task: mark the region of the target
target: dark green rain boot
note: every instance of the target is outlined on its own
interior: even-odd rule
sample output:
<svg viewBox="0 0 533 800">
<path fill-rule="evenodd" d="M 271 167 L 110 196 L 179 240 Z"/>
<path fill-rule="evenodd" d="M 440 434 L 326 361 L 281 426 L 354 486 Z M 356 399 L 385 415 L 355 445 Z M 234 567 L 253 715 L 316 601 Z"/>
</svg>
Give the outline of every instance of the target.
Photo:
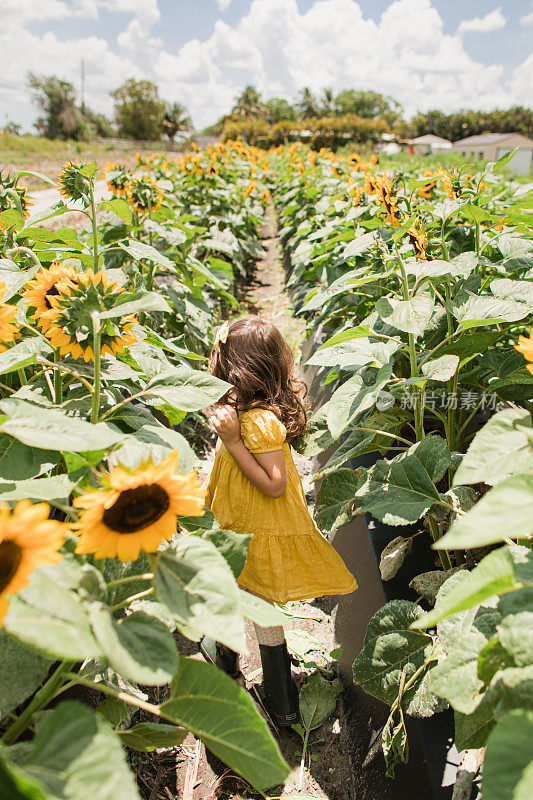
<svg viewBox="0 0 533 800">
<path fill-rule="evenodd" d="M 263 675 L 263 687 L 264 703 L 273 721 L 279 726 L 288 726 L 298 723 L 300 719 L 299 708 L 299 696 L 296 684 L 292 676 L 291 665 L 286 643 L 272 646 L 259 644 Z"/>
<path fill-rule="evenodd" d="M 199 646 L 200 651 L 206 661 L 227 673 L 230 677 L 235 678 L 239 675 L 239 655 L 228 647 L 206 636 L 201 639 Z"/>
</svg>

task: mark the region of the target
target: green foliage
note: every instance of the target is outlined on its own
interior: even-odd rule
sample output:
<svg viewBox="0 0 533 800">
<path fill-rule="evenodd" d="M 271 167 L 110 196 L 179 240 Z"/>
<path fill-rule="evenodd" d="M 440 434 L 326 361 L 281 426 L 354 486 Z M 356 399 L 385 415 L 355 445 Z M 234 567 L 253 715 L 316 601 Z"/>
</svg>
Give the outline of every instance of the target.
<svg viewBox="0 0 533 800">
<path fill-rule="evenodd" d="M 163 122 L 166 109 L 165 104 L 159 97 L 158 90 L 155 84 L 147 80 L 137 80 L 130 78 L 112 93 L 115 101 L 115 118 L 121 134 L 126 137 L 141 140 L 153 141 L 161 138 Z"/>
</svg>

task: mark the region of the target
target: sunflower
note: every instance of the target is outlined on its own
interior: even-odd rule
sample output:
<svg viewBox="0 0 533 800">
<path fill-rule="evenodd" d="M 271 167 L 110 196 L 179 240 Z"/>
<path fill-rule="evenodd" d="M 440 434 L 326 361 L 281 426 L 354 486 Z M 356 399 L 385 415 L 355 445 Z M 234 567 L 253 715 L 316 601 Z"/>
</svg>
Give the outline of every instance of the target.
<svg viewBox="0 0 533 800">
<path fill-rule="evenodd" d="M 32 314 L 37 320 L 43 331 L 49 326 L 46 320 L 42 318 L 42 314 L 52 308 L 51 298 L 59 295 L 59 287 L 66 284 L 74 286 L 78 279 L 78 274 L 73 267 L 57 263 L 53 263 L 50 267 L 41 269 L 33 279 L 27 283 L 22 293 L 24 303 L 35 310 Z"/>
<path fill-rule="evenodd" d="M 15 594 L 28 585 L 30 575 L 37 566 L 58 562 L 62 557 L 58 551 L 64 542 L 65 532 L 68 526 L 63 523 L 48 519 L 50 508 L 47 503 L 32 504 L 29 500 L 20 500 L 12 512 L 6 504 L 0 504 L 0 623 L 6 615 L 9 605 L 7 595 Z"/>
<path fill-rule="evenodd" d="M 113 193 L 121 197 L 126 195 L 126 188 L 130 180 L 125 167 L 114 162 L 109 162 L 103 169 L 103 175 L 106 180 L 107 188 Z"/>
<path fill-rule="evenodd" d="M 387 222 L 393 227 L 399 226 L 399 220 L 397 216 L 398 212 L 397 205 L 399 199 L 392 194 L 393 183 L 385 173 L 382 177 L 376 177 L 374 182 L 376 194 L 376 202 L 383 206 L 386 210 Z"/>
<path fill-rule="evenodd" d="M 525 359 L 529 362 L 526 367 L 533 376 L 533 326 L 530 331 L 529 338 L 521 335 L 519 337 L 519 344 L 515 345 L 515 349 L 523 355 Z"/>
<path fill-rule="evenodd" d="M 438 172 L 442 179 L 447 199 L 455 200 L 456 198 L 452 176 L 443 168 L 439 167 Z"/>
<path fill-rule="evenodd" d="M 268 188 L 265 188 L 262 193 L 261 195 L 261 199 L 264 204 L 267 204 L 270 196 L 270 192 Z"/>
<path fill-rule="evenodd" d="M 78 274 L 76 283 L 69 281 L 57 285 L 59 292 L 55 295 L 47 295 L 51 305 L 51 309 L 41 314 L 39 323 L 51 345 L 59 349 L 61 354 L 70 354 L 74 359 L 82 356 L 86 362 L 94 358 L 92 347 L 93 338 L 92 311 L 107 311 L 118 303 L 123 290 L 114 282 L 109 284 L 105 271 L 94 272 L 90 269 Z M 101 332 L 101 354 L 113 355 L 124 350 L 126 346 L 135 343 L 137 340 L 130 327 L 138 322 L 133 314 L 126 314 L 119 318 L 105 320 Z"/>
<path fill-rule="evenodd" d="M 27 189 L 18 186 L 18 177 L 14 178 L 8 173 L 4 176 L 0 170 L 0 212 L 12 208 L 14 208 L 20 212 L 25 220 L 29 215 L 29 207 L 34 204 L 28 198 L 27 193 Z M 8 225 L 0 225 L 0 228 L 9 227 Z"/>
<path fill-rule="evenodd" d="M 244 193 L 244 198 L 248 198 L 252 192 L 252 191 L 256 189 L 257 185 L 257 181 L 251 181 L 248 185 Z"/>
<path fill-rule="evenodd" d="M 436 184 L 435 180 L 421 185 L 418 190 L 418 194 L 425 199 L 431 199 L 432 195 L 432 191 Z M 437 173 L 435 173 L 430 170 L 425 170 L 423 173 L 423 177 L 436 177 Z"/>
<path fill-rule="evenodd" d="M 0 352 L 4 352 L 7 348 L 6 345 L 13 341 L 19 332 L 19 327 L 13 322 L 17 313 L 17 307 L 6 303 L 0 303 Z M 3 297 L 5 290 L 5 283 L 0 281 L 0 297 Z"/>
<path fill-rule="evenodd" d="M 145 463 L 130 472 L 121 466 L 114 468 L 108 477 L 108 489 L 92 491 L 75 499 L 73 505 L 84 510 L 78 523 L 74 527 L 81 533 L 75 553 L 93 553 L 96 558 L 118 558 L 123 561 L 132 561 L 137 559 L 142 548 L 145 552 L 155 552 L 164 539 L 170 541 L 177 531 L 177 516 L 203 516 L 205 491 L 195 472 L 177 476 L 178 452 L 174 451 L 159 464 Z"/>
<path fill-rule="evenodd" d="M 415 248 L 417 258 L 427 260 L 426 250 L 427 246 L 427 239 L 424 232 L 416 227 L 416 221 L 408 230 L 407 232 L 410 244 Z"/>
<path fill-rule="evenodd" d="M 125 192 L 126 198 L 130 205 L 140 213 L 152 212 L 158 209 L 162 204 L 163 194 L 160 188 L 149 177 L 140 177 L 129 180 L 125 185 Z"/>
<path fill-rule="evenodd" d="M 59 184 L 59 193 L 66 199 L 79 200 L 83 200 L 86 205 L 89 203 L 90 189 L 90 179 L 81 171 L 88 165 L 82 164 L 76 164 L 69 162 L 63 168 L 57 179 Z"/>
</svg>

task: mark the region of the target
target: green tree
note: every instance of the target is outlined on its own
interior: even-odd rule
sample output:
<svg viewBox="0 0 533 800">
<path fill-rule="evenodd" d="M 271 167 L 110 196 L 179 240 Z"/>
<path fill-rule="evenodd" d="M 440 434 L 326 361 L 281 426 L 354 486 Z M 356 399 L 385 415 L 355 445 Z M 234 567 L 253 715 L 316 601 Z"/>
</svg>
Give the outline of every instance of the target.
<svg viewBox="0 0 533 800">
<path fill-rule="evenodd" d="M 383 118 L 392 126 L 400 117 L 402 110 L 402 106 L 395 100 L 391 97 L 372 91 L 356 91 L 352 89 L 347 89 L 340 92 L 335 99 L 336 105 L 340 114 L 355 114 L 363 118 Z"/>
<path fill-rule="evenodd" d="M 192 129 L 192 122 L 185 105 L 175 102 L 171 104 L 167 102 L 163 122 L 163 129 L 164 133 L 168 138 L 171 143 L 173 143 L 176 135 L 181 131 L 188 131 Z"/>
<path fill-rule="evenodd" d="M 120 87 L 111 93 L 115 101 L 115 117 L 120 133 L 129 138 L 144 140 L 159 140 L 162 134 L 165 111 L 165 103 L 160 99 L 157 87 L 152 81 L 129 79 Z"/>
<path fill-rule="evenodd" d="M 249 85 L 243 91 L 241 95 L 236 98 L 235 104 L 232 110 L 232 114 L 248 119 L 253 118 L 262 118 L 265 114 L 265 108 L 260 94 L 253 86 Z"/>
<path fill-rule="evenodd" d="M 318 117 L 319 115 L 319 103 L 314 95 L 308 87 L 304 87 L 300 92 L 298 101 L 296 107 L 299 113 L 303 118 Z"/>
<path fill-rule="evenodd" d="M 35 124 L 38 131 L 44 136 L 51 139 L 61 139 L 76 138 L 82 126 L 83 116 L 75 101 L 75 91 L 72 84 L 55 76 L 40 76 L 30 72 L 28 76 L 28 84 L 32 94 L 32 98 L 42 113 Z"/>
<path fill-rule="evenodd" d="M 266 119 L 271 124 L 275 124 L 281 121 L 296 121 L 297 117 L 296 109 L 284 98 L 272 98 L 266 102 L 265 106 L 266 112 Z"/>
</svg>

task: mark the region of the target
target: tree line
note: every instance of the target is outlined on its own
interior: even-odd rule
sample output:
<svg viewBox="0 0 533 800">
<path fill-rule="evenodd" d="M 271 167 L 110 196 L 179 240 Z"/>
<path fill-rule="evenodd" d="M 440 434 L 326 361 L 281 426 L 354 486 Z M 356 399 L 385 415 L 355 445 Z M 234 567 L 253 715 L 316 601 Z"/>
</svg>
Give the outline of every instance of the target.
<svg viewBox="0 0 533 800">
<path fill-rule="evenodd" d="M 484 132 L 520 133 L 533 138 L 533 110 L 521 106 L 491 111 L 463 110 L 447 114 L 437 109 L 419 113 L 409 121 L 404 120 L 402 105 L 392 97 L 370 90 L 345 89 L 337 93 L 328 88 L 317 94 L 304 86 L 293 104 L 281 96 L 264 100 L 255 87 L 248 85 L 238 97 L 232 109 L 203 132 L 225 138 L 243 136 L 250 144 L 275 145 L 294 138 L 303 138 L 313 145 L 334 147 L 350 142 L 362 143 L 379 141 L 384 132 L 392 133 L 399 141 L 430 133 L 453 141 Z M 55 76 L 40 76 L 29 72 L 28 85 L 41 114 L 35 124 L 40 134 L 49 138 L 88 140 L 98 136 L 107 137 L 115 135 L 138 140 L 156 141 L 166 138 L 172 143 L 178 134 L 193 131 L 193 125 L 186 107 L 178 102 L 169 103 L 159 96 L 158 87 L 152 81 L 130 79 L 111 93 L 114 100 L 114 121 L 94 112 L 85 104 L 77 105 L 74 85 Z"/>
<path fill-rule="evenodd" d="M 73 84 L 54 76 L 40 76 L 29 72 L 28 83 L 34 101 L 41 113 L 35 124 L 40 134 L 51 139 L 66 139 L 89 140 L 98 136 L 105 137 L 116 135 L 138 140 L 157 141 L 167 137 L 173 143 L 177 133 L 192 130 L 192 122 L 185 106 L 177 102 L 169 103 L 160 98 L 157 86 L 150 81 L 130 79 L 111 93 L 114 100 L 114 130 L 112 123 L 105 115 L 95 113 L 84 103 L 76 105 L 76 93 Z"/>
</svg>

